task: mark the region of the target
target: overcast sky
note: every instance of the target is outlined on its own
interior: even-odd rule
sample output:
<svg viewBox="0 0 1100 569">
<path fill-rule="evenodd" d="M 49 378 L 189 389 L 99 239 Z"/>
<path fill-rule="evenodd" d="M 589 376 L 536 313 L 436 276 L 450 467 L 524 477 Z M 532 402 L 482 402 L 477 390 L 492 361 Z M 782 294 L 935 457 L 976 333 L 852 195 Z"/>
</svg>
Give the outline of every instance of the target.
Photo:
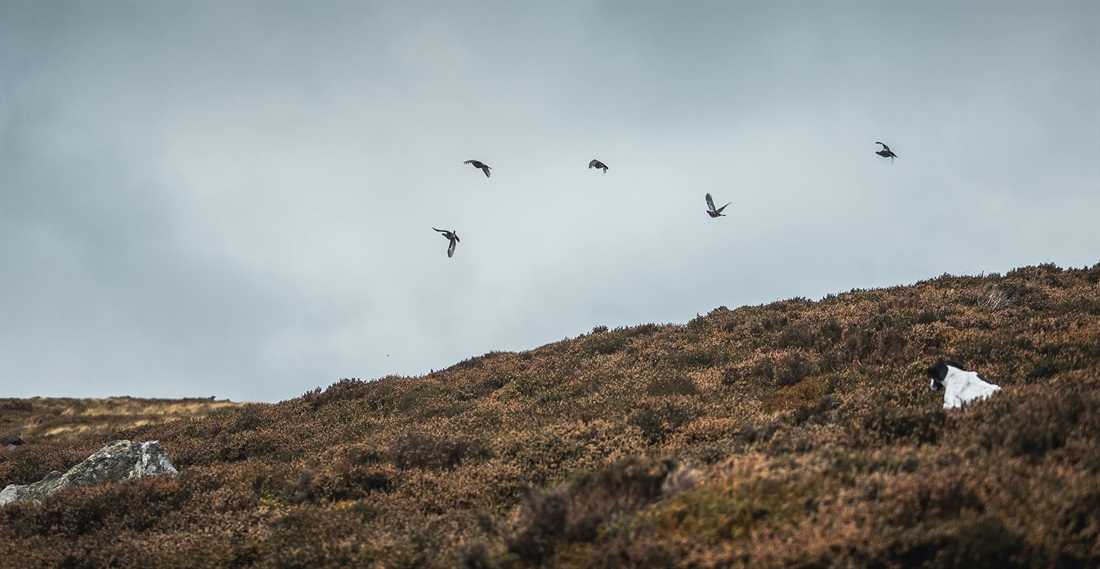
<svg viewBox="0 0 1100 569">
<path fill-rule="evenodd" d="M 606 327 L 685 322 L 712 309 L 903 284 L 942 275 L 992 273 L 1047 262 L 1075 268 L 1100 262 L 1100 2 L 1076 2 L 174 2 L 0 2 L 0 397 L 204 396 L 274 402 L 347 377 L 414 376 L 493 350 L 520 351 Z M 730 206 L 718 220 L 705 215 L 705 193 Z M 461 239 L 453 258 L 434 227 L 456 231 Z M 493 166 L 491 179 L 462 162 L 471 158 Z M 893 163 L 874 154 L 885 141 L 899 156 Z M 606 175 L 586 167 L 594 157 L 611 167 Z"/>
</svg>

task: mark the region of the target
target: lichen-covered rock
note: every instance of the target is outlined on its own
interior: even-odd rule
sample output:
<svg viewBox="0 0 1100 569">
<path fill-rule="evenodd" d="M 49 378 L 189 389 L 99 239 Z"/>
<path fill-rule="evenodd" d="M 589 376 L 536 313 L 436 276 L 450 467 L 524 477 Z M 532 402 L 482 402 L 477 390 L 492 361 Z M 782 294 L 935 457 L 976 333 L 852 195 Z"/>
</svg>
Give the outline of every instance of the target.
<svg viewBox="0 0 1100 569">
<path fill-rule="evenodd" d="M 122 440 L 112 442 L 63 474 L 55 470 L 38 482 L 26 485 L 8 485 L 0 494 L 0 506 L 13 502 L 26 500 L 38 502 L 51 493 L 75 487 L 121 481 L 144 476 L 175 475 L 178 471 L 172 466 L 168 452 L 156 441 L 142 442 Z"/>
</svg>

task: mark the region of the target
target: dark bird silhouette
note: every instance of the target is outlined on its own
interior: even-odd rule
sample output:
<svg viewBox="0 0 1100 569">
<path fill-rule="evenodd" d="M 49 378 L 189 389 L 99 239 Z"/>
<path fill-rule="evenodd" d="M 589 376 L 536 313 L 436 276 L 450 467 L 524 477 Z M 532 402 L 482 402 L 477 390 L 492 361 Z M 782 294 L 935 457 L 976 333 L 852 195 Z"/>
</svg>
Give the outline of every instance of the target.
<svg viewBox="0 0 1100 569">
<path fill-rule="evenodd" d="M 13 435 L 9 434 L 3 436 L 0 440 L 0 446 L 6 446 L 8 451 L 12 451 L 15 450 L 17 446 L 25 444 L 22 439 Z"/>
<path fill-rule="evenodd" d="M 481 169 L 487 177 L 490 177 L 490 171 L 491 167 L 477 160 L 468 160 L 463 163 L 472 165 L 477 168 Z"/>
<path fill-rule="evenodd" d="M 877 154 L 883 157 L 890 157 L 892 162 L 897 156 L 887 145 L 881 142 L 876 142 L 876 144 L 882 145 L 883 149 L 875 152 Z"/>
<path fill-rule="evenodd" d="M 456 233 L 452 231 L 441 230 L 433 227 L 434 230 L 442 233 L 444 237 L 448 239 L 450 243 L 447 251 L 448 257 L 452 257 L 456 247 L 456 243 L 460 241 L 460 240 Z"/>
<path fill-rule="evenodd" d="M 710 193 L 707 193 L 705 198 L 708 206 L 707 214 L 712 218 L 716 218 L 720 216 L 725 216 L 721 213 L 731 202 L 726 204 L 721 207 L 716 209 L 714 203 L 713 199 Z"/>
<path fill-rule="evenodd" d="M 603 163 L 596 159 L 592 159 L 588 165 L 589 169 L 593 168 L 602 169 L 604 174 L 606 174 L 608 167 Z"/>
</svg>

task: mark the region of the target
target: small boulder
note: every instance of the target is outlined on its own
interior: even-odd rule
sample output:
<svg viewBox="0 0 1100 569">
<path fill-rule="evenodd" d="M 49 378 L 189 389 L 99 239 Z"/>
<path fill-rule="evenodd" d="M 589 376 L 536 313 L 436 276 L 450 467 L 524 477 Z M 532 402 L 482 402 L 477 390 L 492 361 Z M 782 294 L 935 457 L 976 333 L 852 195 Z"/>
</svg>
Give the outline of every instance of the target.
<svg viewBox="0 0 1100 569">
<path fill-rule="evenodd" d="M 0 494 L 0 506 L 19 501 L 40 502 L 48 495 L 58 491 L 76 487 L 128 480 L 145 476 L 176 475 L 178 471 L 172 466 L 168 452 L 156 441 L 142 442 L 122 440 L 112 442 L 63 474 L 55 470 L 38 482 L 26 485 L 8 485 Z"/>
</svg>

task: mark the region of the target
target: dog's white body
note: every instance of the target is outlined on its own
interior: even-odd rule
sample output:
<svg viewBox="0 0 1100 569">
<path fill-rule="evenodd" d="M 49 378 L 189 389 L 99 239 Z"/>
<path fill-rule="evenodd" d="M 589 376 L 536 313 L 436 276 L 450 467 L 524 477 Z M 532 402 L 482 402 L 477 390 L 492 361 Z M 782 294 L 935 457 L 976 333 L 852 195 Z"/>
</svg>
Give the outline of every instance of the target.
<svg viewBox="0 0 1100 569">
<path fill-rule="evenodd" d="M 951 365 L 946 365 L 946 373 L 943 378 L 942 383 L 944 390 L 944 409 L 950 409 L 959 408 L 976 400 L 986 399 L 1001 388 L 996 385 L 987 382 L 975 372 L 963 370 Z"/>
</svg>

